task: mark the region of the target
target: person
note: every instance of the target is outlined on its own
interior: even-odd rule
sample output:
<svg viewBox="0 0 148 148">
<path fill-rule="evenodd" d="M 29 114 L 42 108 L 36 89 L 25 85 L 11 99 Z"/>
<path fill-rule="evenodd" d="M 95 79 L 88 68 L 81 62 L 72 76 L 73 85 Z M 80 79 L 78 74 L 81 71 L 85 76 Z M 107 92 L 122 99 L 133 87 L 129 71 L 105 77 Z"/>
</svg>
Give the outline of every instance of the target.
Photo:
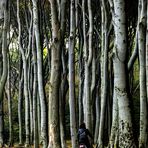
<svg viewBox="0 0 148 148">
<path fill-rule="evenodd" d="M 78 133 L 78 139 L 79 145 L 84 144 L 87 148 L 91 148 L 91 146 L 88 136 L 93 139 L 92 135 L 91 134 L 88 129 L 86 129 L 85 123 L 82 123 L 79 128 Z"/>
</svg>

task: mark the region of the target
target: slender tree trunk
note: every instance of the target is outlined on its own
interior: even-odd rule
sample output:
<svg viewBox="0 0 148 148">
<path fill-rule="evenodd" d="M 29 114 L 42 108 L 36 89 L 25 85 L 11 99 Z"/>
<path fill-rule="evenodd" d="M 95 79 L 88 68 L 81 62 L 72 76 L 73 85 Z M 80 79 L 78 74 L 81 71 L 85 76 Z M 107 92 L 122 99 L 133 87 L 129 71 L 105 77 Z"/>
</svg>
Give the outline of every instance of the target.
<svg viewBox="0 0 148 148">
<path fill-rule="evenodd" d="M 30 58 L 29 56 L 28 63 L 28 68 L 29 66 L 28 71 L 28 76 L 27 74 L 28 78 L 28 89 L 29 103 L 30 113 L 29 111 L 30 118 L 30 122 L 29 120 L 30 124 L 30 144 L 34 143 L 33 142 L 33 106 L 32 99 L 32 95 L 31 91 L 32 93 L 32 88 L 31 87 L 33 82 L 32 81 L 32 70 L 31 72 L 32 67 Z"/>
<path fill-rule="evenodd" d="M 66 130 L 65 127 L 66 129 L 65 122 L 65 109 L 66 99 L 66 95 L 68 90 L 68 86 L 67 73 L 66 62 L 68 62 L 64 59 L 66 55 L 65 55 L 64 51 L 65 52 L 63 48 L 62 53 L 62 65 L 63 69 L 62 76 L 61 87 L 60 91 L 59 104 L 59 108 L 60 124 L 60 130 L 61 144 L 62 148 L 65 148 L 66 146 L 66 141 L 65 137 L 66 139 L 65 134 L 66 134 L 65 131 Z"/>
<path fill-rule="evenodd" d="M 38 87 L 40 100 L 41 106 L 41 139 L 40 139 L 43 145 L 43 148 L 46 148 L 47 146 L 47 119 L 46 106 L 44 90 L 43 79 L 42 65 L 43 65 L 42 61 L 42 57 L 41 46 L 40 34 L 39 29 L 39 24 L 38 13 L 38 9 L 37 4 L 38 0 L 32 0 L 33 4 L 33 17 L 35 33 L 36 42 L 37 54 L 37 60 L 38 72 L 37 70 L 38 78 Z"/>
<path fill-rule="evenodd" d="M 132 120 L 131 117 L 129 105 L 129 98 L 127 90 L 126 66 L 128 65 L 125 65 L 127 49 L 126 31 L 125 12 L 125 4 L 124 0 L 114 0 L 114 22 L 115 38 L 114 57 L 113 65 L 114 67 L 114 88 L 117 99 L 118 97 L 119 116 L 119 147 L 124 147 L 128 148 L 132 147 L 136 147 L 135 144 L 133 134 Z"/>
<path fill-rule="evenodd" d="M 91 81 L 90 72 L 90 68 L 92 61 L 92 43 L 93 29 L 93 25 L 92 10 L 91 5 L 92 5 L 90 0 L 88 0 L 87 6 L 88 6 L 89 27 L 88 34 L 89 35 L 88 42 L 88 47 L 87 46 L 86 30 L 85 11 L 85 4 L 86 6 L 85 0 L 82 1 L 83 17 L 83 29 L 84 43 L 83 47 L 84 51 L 85 69 L 85 73 L 84 86 L 84 93 L 85 91 L 83 104 L 84 112 L 84 119 L 86 123 L 87 128 L 91 131 L 92 131 L 91 116 L 91 104 L 90 93 L 91 89 L 90 88 L 90 79 Z M 87 52 L 87 47 L 88 49 L 88 51 Z"/>
<path fill-rule="evenodd" d="M 49 122 L 49 143 L 48 148 L 61 148 L 60 139 L 60 135 L 59 130 L 60 132 L 59 125 L 59 97 L 60 81 L 61 69 L 60 71 L 61 61 L 61 53 L 60 49 L 61 41 L 60 23 L 59 25 L 57 3 L 55 0 L 49 0 L 51 5 L 51 14 L 52 32 L 52 36 L 51 55 L 51 73 L 49 91 L 49 112 L 48 116 Z"/>
<path fill-rule="evenodd" d="M 147 95 L 148 97 L 148 1 L 147 3 L 147 22 L 146 35 L 146 85 L 147 91 Z M 148 102 L 148 98 L 147 97 L 147 102 Z"/>
<path fill-rule="evenodd" d="M 91 92 L 90 86 L 89 84 L 91 79 L 90 74 L 90 68 L 92 61 L 93 54 L 92 45 L 93 29 L 93 22 L 92 9 L 91 4 L 92 6 L 92 1 L 90 0 L 88 0 L 87 6 L 88 8 L 89 25 L 88 36 L 88 53 L 89 51 L 88 58 L 86 64 L 85 71 L 86 69 L 85 73 L 86 78 L 85 82 L 86 81 L 85 83 L 86 87 L 85 85 L 86 91 L 85 89 L 86 93 L 86 99 L 85 97 L 86 101 L 86 125 L 89 130 L 92 131 L 92 127 L 91 120 L 92 122 L 91 115 L 91 101 L 93 101 L 89 98 L 91 98 L 90 95 L 90 90 Z"/>
<path fill-rule="evenodd" d="M 102 74 L 101 79 L 102 77 L 101 84 L 101 107 L 100 120 L 99 135 L 98 139 L 99 145 L 99 147 L 104 147 L 104 142 L 103 144 L 104 139 L 103 138 L 104 136 L 105 122 L 107 107 L 107 97 L 108 75 L 108 44 L 107 27 L 107 15 L 106 4 L 104 0 L 102 0 L 102 7 L 101 5 L 102 9 L 102 55 L 101 59 L 102 58 L 101 62 L 102 68 L 101 67 L 102 72 L 101 72 Z"/>
<path fill-rule="evenodd" d="M 22 114 L 23 100 L 23 81 L 24 79 L 22 67 L 22 63 L 21 54 L 20 56 L 20 63 L 19 68 L 20 66 L 19 70 L 20 74 L 19 72 L 19 88 L 18 103 L 18 113 L 19 127 L 19 145 L 22 145 L 23 144 L 22 129 Z"/>
<path fill-rule="evenodd" d="M 40 100 L 38 92 L 37 93 L 37 113 L 38 127 L 39 141 L 40 144 L 41 142 L 40 143 L 41 139 L 39 138 L 41 138 L 40 134 L 41 136 L 41 109 Z"/>
<path fill-rule="evenodd" d="M 5 84 L 7 79 L 8 69 L 7 62 L 8 64 L 7 50 L 8 46 L 7 48 L 7 39 L 8 23 L 9 25 L 8 20 L 8 0 L 6 0 L 4 3 L 3 7 L 4 9 L 4 23 L 2 35 L 2 59 L 3 63 L 2 67 L 3 67 L 2 71 L 2 75 L 0 75 L 1 76 L 0 79 L 0 147 L 4 146 L 3 145 L 3 141 L 4 143 L 3 138 L 3 110 L 2 105 L 3 107 L 2 103 L 3 105 L 3 95 Z"/>
<path fill-rule="evenodd" d="M 86 5 L 86 1 L 84 0 L 82 2 L 83 19 L 83 35 L 84 41 L 83 45 L 84 57 L 84 74 L 85 76 L 84 81 L 84 85 L 83 92 L 87 92 L 89 90 L 86 90 L 86 70 L 87 56 L 87 46 L 86 31 L 86 21 L 85 14 L 86 10 L 85 9 Z M 85 123 L 86 121 L 86 105 L 85 107 L 86 101 L 86 93 L 83 93 L 83 105 L 84 119 Z"/>
<path fill-rule="evenodd" d="M 138 56 L 138 33 L 137 32 L 139 31 L 136 31 L 135 42 L 135 46 L 131 57 L 128 63 L 128 71 L 131 71 L 132 67 L 133 67 L 134 63 L 136 60 Z"/>
<path fill-rule="evenodd" d="M 11 68 L 10 63 L 10 57 L 8 60 L 8 70 L 7 85 L 7 91 L 8 101 L 8 105 L 9 119 L 9 146 L 13 146 L 13 133 L 12 118 L 12 105 L 11 90 L 11 72 L 10 74 L 11 71 L 10 66 Z"/>
<path fill-rule="evenodd" d="M 66 12 L 66 8 L 67 0 L 62 0 L 60 4 L 60 21 L 61 27 L 60 25 L 61 31 L 61 42 L 62 58 L 61 56 L 62 62 L 62 72 L 61 76 L 62 78 L 61 82 L 60 93 L 61 93 L 59 97 L 59 108 L 60 124 L 60 133 L 61 143 L 61 147 L 64 148 L 66 147 L 66 135 L 65 137 L 66 132 L 64 131 L 66 131 L 65 120 L 65 108 L 66 94 L 68 90 L 68 83 L 67 76 L 68 72 L 67 67 L 67 61 L 68 61 L 66 57 L 67 55 L 65 47 L 65 40 L 64 42 L 65 38 L 66 24 L 66 19 L 67 17 Z"/>
<path fill-rule="evenodd" d="M 19 4 L 19 0 L 17 0 L 17 17 L 19 32 L 18 39 L 19 45 L 19 49 L 21 53 L 23 62 L 23 71 L 24 75 L 23 73 L 24 79 L 24 88 L 25 104 L 25 122 L 26 138 L 26 142 L 25 146 L 28 147 L 30 143 L 29 136 L 30 138 L 30 132 L 29 127 L 30 129 L 29 118 L 29 101 L 28 86 L 28 78 L 27 73 L 28 69 L 27 64 L 27 59 L 25 55 L 25 53 L 22 47 L 21 42 L 21 34 L 22 36 L 21 27 L 20 16 L 19 11 L 20 13 Z"/>
<path fill-rule="evenodd" d="M 146 43 L 146 1 L 142 0 L 140 0 L 139 3 L 139 7 L 141 11 L 140 12 L 140 16 L 138 33 L 138 37 L 139 53 L 140 72 L 140 129 L 139 146 L 140 148 L 144 147 L 146 148 L 147 144 L 147 102 L 146 85 L 146 71 L 145 66 L 146 68 L 145 57 L 146 51 L 145 47 Z"/>
<path fill-rule="evenodd" d="M 76 121 L 76 106 L 75 89 L 75 55 L 74 51 L 75 43 L 75 2 L 76 1 L 72 0 L 70 2 L 70 28 L 69 45 L 69 98 L 70 114 L 70 125 L 71 135 L 72 147 L 75 148 L 77 147 L 77 138 Z"/>
<path fill-rule="evenodd" d="M 33 31 L 32 46 L 33 62 L 33 77 L 34 75 L 33 84 L 33 124 L 34 128 L 33 126 L 34 132 L 34 146 L 35 148 L 39 148 L 39 136 L 38 127 L 38 123 L 37 108 L 37 56 L 36 51 L 34 45 L 34 39 L 35 41 L 34 36 L 34 31 Z"/>
<path fill-rule="evenodd" d="M 95 128 L 94 139 L 94 143 L 97 144 L 98 137 L 99 133 L 99 128 L 100 124 L 99 126 L 100 122 L 100 103 L 99 98 L 100 100 L 99 91 L 99 83 L 97 87 L 96 88 L 96 92 L 95 90 L 96 94 L 95 106 L 96 110 L 96 119 Z"/>
<path fill-rule="evenodd" d="M 82 37 L 82 35 L 81 28 L 79 28 L 79 33 L 80 31 L 79 35 L 80 33 L 79 41 L 79 45 L 80 43 L 79 48 L 79 94 L 78 98 L 79 110 L 79 125 L 83 122 L 84 118 L 83 109 L 83 91 L 84 83 L 83 72 L 84 68 L 83 63 L 83 45 L 82 40 L 83 42 Z"/>
<path fill-rule="evenodd" d="M 68 84 L 67 79 L 67 74 L 64 74 L 63 79 L 61 83 L 61 87 L 60 96 L 62 96 L 58 98 L 60 99 L 59 102 L 59 109 L 60 123 L 60 131 L 61 145 L 62 148 L 66 148 L 66 142 L 65 138 L 66 140 L 65 129 L 66 131 L 65 126 L 66 128 L 65 123 L 65 102 L 66 94 L 68 89 L 67 82 Z"/>
<path fill-rule="evenodd" d="M 92 51 L 93 49 L 92 53 L 93 51 L 92 63 L 91 72 L 92 70 L 91 74 L 92 72 L 91 86 L 91 91 L 90 89 L 91 95 L 90 93 L 91 105 L 90 103 L 91 107 L 91 126 L 93 130 L 94 128 L 94 108 L 93 110 L 94 106 L 95 102 L 94 104 L 95 98 L 94 99 L 95 95 L 93 94 L 95 94 L 96 82 L 96 56 L 95 47 L 93 47 Z M 93 132 L 92 133 L 93 135 Z"/>
</svg>

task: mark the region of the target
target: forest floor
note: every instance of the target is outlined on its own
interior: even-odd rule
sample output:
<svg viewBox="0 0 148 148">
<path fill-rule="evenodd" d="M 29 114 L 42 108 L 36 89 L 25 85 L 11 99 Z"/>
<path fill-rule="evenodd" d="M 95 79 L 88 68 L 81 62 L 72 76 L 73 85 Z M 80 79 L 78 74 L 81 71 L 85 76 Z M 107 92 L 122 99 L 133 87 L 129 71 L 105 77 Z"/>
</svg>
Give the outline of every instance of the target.
<svg viewBox="0 0 148 148">
<path fill-rule="evenodd" d="M 21 146 L 17 144 L 15 144 L 14 147 L 10 147 L 6 145 L 2 148 L 9 148 L 7 147 L 12 148 L 25 148 L 25 146 Z M 67 147 L 65 148 L 72 148 L 71 143 L 71 141 L 69 140 L 67 141 L 66 142 Z M 33 144 L 32 146 L 28 147 L 29 148 L 34 148 Z M 42 148 L 42 146 L 39 147 Z"/>
</svg>

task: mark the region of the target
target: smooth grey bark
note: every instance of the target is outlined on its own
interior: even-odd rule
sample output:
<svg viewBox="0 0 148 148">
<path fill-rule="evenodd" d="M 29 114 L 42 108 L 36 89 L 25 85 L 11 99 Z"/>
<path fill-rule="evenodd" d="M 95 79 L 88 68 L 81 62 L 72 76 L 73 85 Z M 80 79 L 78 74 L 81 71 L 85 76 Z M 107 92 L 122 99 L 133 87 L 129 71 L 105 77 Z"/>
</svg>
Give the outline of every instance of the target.
<svg viewBox="0 0 148 148">
<path fill-rule="evenodd" d="M 108 32 L 107 27 L 107 23 L 108 19 L 107 18 L 107 14 L 106 1 L 102 0 L 101 5 L 102 3 L 101 7 L 102 13 L 102 41 L 101 45 L 102 44 L 101 48 L 102 48 L 101 66 L 101 106 L 100 119 L 99 134 L 98 139 L 98 143 L 99 147 L 104 147 L 103 140 L 104 134 L 105 120 L 106 116 L 105 112 L 107 111 L 107 95 L 108 91 L 107 93 L 108 79 L 108 41 L 107 30 Z"/>
<path fill-rule="evenodd" d="M 118 100 L 119 116 L 119 121 L 118 119 L 119 125 L 119 147 L 124 147 L 128 148 L 132 147 L 136 147 L 134 140 L 133 133 L 132 121 L 131 116 L 129 104 L 129 98 L 127 90 L 126 66 L 125 64 L 127 48 L 126 30 L 126 26 L 125 20 L 126 22 L 125 11 L 125 1 L 123 0 L 114 0 L 114 14 L 113 18 L 114 22 L 115 38 L 114 55 L 113 63 L 114 71 L 114 88 L 116 96 Z"/>
<path fill-rule="evenodd" d="M 128 63 L 128 71 L 131 71 L 132 67 L 133 67 L 134 63 L 136 60 L 138 56 L 138 34 L 136 30 L 135 42 L 135 46 L 132 54 Z"/>
<path fill-rule="evenodd" d="M 70 127 L 71 135 L 72 147 L 74 148 L 78 146 L 77 140 L 77 136 L 76 123 L 77 122 L 76 119 L 76 106 L 75 89 L 75 55 L 74 51 L 75 43 L 75 28 L 76 24 L 75 19 L 75 0 L 71 0 L 70 3 L 70 28 L 69 45 L 69 99 L 70 115 Z"/>
<path fill-rule="evenodd" d="M 60 24 L 58 18 L 58 6 L 56 1 L 54 0 L 49 0 L 51 8 L 51 18 L 52 30 L 52 34 L 51 53 L 51 74 L 50 78 L 49 95 L 49 115 L 48 113 L 49 124 L 48 128 L 49 132 L 49 143 L 48 148 L 61 148 L 60 139 L 60 135 L 59 130 L 60 132 L 59 121 L 59 98 L 60 80 L 61 72 L 60 68 L 61 64 L 61 53 L 60 49 L 61 41 L 61 37 Z"/>
<path fill-rule="evenodd" d="M 40 100 L 38 92 L 37 93 L 37 113 L 38 127 L 39 140 L 39 144 L 41 140 L 40 141 L 41 129 L 41 109 Z"/>
<path fill-rule="evenodd" d="M 89 90 L 86 90 L 86 83 L 85 85 L 86 81 L 86 71 L 85 73 L 86 69 L 87 55 L 87 47 L 86 32 L 86 23 L 85 12 L 86 12 L 85 8 L 86 4 L 85 0 L 82 1 L 82 5 L 83 19 L 83 36 L 84 42 L 83 40 L 84 44 L 83 42 L 83 48 L 84 56 L 83 54 L 84 58 L 84 75 L 85 75 L 84 79 L 84 83 L 83 92 L 87 92 Z M 86 103 L 86 93 L 83 93 L 83 105 L 84 119 L 85 123 L 86 121 L 86 107 L 84 107 Z"/>
<path fill-rule="evenodd" d="M 67 64 L 68 60 L 67 59 L 67 55 L 65 45 L 65 40 L 64 42 L 65 38 L 66 24 L 66 19 L 67 17 L 66 12 L 66 8 L 67 0 L 61 0 L 60 7 L 61 8 L 60 15 L 60 22 L 61 26 L 60 24 L 61 32 L 61 47 L 62 53 L 61 57 L 62 61 L 62 70 L 61 77 L 62 77 L 60 89 L 59 104 L 59 108 L 60 124 L 60 133 L 61 143 L 61 147 L 64 148 L 66 147 L 66 135 L 65 137 L 66 132 L 64 131 L 66 131 L 65 120 L 65 108 L 66 100 L 66 96 L 68 89 L 68 85 L 67 74 L 68 76 Z"/>
<path fill-rule="evenodd" d="M 41 43 L 39 27 L 38 9 L 38 8 L 37 4 L 38 0 L 32 0 L 33 4 L 33 20 L 35 35 L 36 42 L 37 54 L 37 66 L 38 72 L 37 70 L 38 78 L 38 87 L 40 100 L 41 106 L 41 139 L 40 139 L 43 145 L 43 148 L 46 148 L 48 144 L 47 143 L 47 119 L 46 104 L 44 91 L 43 78 L 42 65 L 43 65 L 42 61 L 43 55 L 42 57 L 41 47 Z"/>
<path fill-rule="evenodd" d="M 113 96 L 113 101 L 112 116 L 112 124 L 110 137 L 109 142 L 109 147 L 112 148 L 116 147 L 117 146 L 116 143 L 116 138 L 118 135 L 118 100 L 115 93 L 116 93 L 114 89 Z"/>
<path fill-rule="evenodd" d="M 93 22 L 92 7 L 92 1 L 90 0 L 88 0 L 87 4 L 88 10 L 88 17 L 89 23 L 88 38 L 88 57 L 85 69 L 87 70 L 85 71 L 86 77 L 86 81 L 85 86 L 86 84 L 85 88 L 86 86 L 86 109 L 87 107 L 86 112 L 86 125 L 88 129 L 92 131 L 92 127 L 91 120 L 92 122 L 91 115 L 92 111 L 90 110 L 92 109 L 91 106 L 91 101 L 93 101 L 89 98 L 91 98 L 90 95 L 90 87 L 89 85 L 91 77 L 90 79 L 90 72 L 89 74 L 90 69 L 89 69 L 91 65 L 92 61 L 93 54 L 92 45 L 93 29 Z"/>
<path fill-rule="evenodd" d="M 2 64 L 3 66 L 2 57 L 2 44 L 1 46 L 2 42 L 0 40 L 0 77 L 1 79 L 2 71 Z M 3 126 L 2 119 L 0 119 L 0 141 L 3 141 L 3 136 L 2 131 L 3 133 Z M 0 117 L 1 118 L 2 118 L 2 114 Z M 2 35 L 1 38 L 2 40 Z M 1 100 L 0 102 L 2 102 Z M 1 109 L 1 108 L 0 107 L 0 109 Z"/>
<path fill-rule="evenodd" d="M 147 4 L 147 22 L 146 35 L 146 82 L 147 96 L 148 94 L 148 1 Z M 148 99 L 147 97 L 147 101 L 148 103 Z"/>
<path fill-rule="evenodd" d="M 83 31 L 84 43 L 83 47 L 84 53 L 84 59 L 85 65 L 84 72 L 85 70 L 84 87 L 84 93 L 85 91 L 84 96 L 83 102 L 84 114 L 84 120 L 86 123 L 87 128 L 91 131 L 92 131 L 91 116 L 91 100 L 90 93 L 91 89 L 89 84 L 90 84 L 91 77 L 90 76 L 90 68 L 92 61 L 92 54 L 93 56 L 92 48 L 92 44 L 93 28 L 93 22 L 92 13 L 92 9 L 91 5 L 92 5 L 90 0 L 88 0 L 87 4 L 88 10 L 89 29 L 88 32 L 88 44 L 87 46 L 86 29 L 86 22 L 85 17 L 86 13 L 85 8 L 86 4 L 85 0 L 82 1 L 83 18 Z"/>
<path fill-rule="evenodd" d="M 23 82 L 24 78 L 23 74 L 22 63 L 21 55 L 20 54 L 19 69 L 19 87 L 18 102 L 18 115 L 19 129 L 19 145 L 22 145 L 23 144 L 22 129 L 23 128 L 22 125 L 22 114 L 23 100 Z"/>
<path fill-rule="evenodd" d="M 29 141 L 30 136 L 30 132 L 29 127 L 30 129 L 29 116 L 29 101 L 28 86 L 28 78 L 27 73 L 28 69 L 27 64 L 27 58 L 22 45 L 21 41 L 22 31 L 20 19 L 20 14 L 19 14 L 20 12 L 19 3 L 20 5 L 19 0 L 17 0 L 17 16 L 18 28 L 19 32 L 18 37 L 19 49 L 21 53 L 22 57 L 23 64 L 23 68 L 24 84 L 24 88 L 25 104 L 25 128 L 26 134 L 25 132 L 26 140 L 25 146 L 28 147 L 30 143 L 30 139 Z"/>
<path fill-rule="evenodd" d="M 139 9 L 140 11 L 139 16 L 140 14 L 139 18 L 138 35 L 139 54 L 140 74 L 139 76 L 140 82 L 140 130 L 139 143 L 139 147 L 147 147 L 147 123 L 147 101 L 146 84 L 146 56 L 145 58 L 146 50 L 146 17 L 146 9 L 147 11 L 146 5 L 146 1 L 142 0 L 140 0 L 139 3 Z"/>
<path fill-rule="evenodd" d="M 39 136 L 38 127 L 38 123 L 37 108 L 37 88 L 38 90 L 37 85 L 37 56 L 34 44 L 35 44 L 34 41 L 35 40 L 34 37 L 34 32 L 33 30 L 32 41 L 32 46 L 33 62 L 33 75 L 34 79 L 33 80 L 33 123 L 34 139 L 34 146 L 35 148 L 39 148 Z"/>
<path fill-rule="evenodd" d="M 10 66 L 11 68 L 10 63 L 10 56 L 8 59 L 8 70 L 7 85 L 7 90 L 8 102 L 8 106 L 9 120 L 9 146 L 13 146 L 13 129 L 12 114 L 12 104 L 11 89 L 11 71 Z"/>
<path fill-rule="evenodd" d="M 28 89 L 29 103 L 29 114 L 30 118 L 28 119 L 30 119 L 29 124 L 30 122 L 30 144 L 33 144 L 33 105 L 32 101 L 33 103 L 32 98 L 32 87 L 31 89 L 33 81 L 32 80 L 32 68 L 30 56 L 29 55 L 28 62 L 28 76 L 27 74 L 28 78 Z"/>
<path fill-rule="evenodd" d="M 0 147 L 4 146 L 3 145 L 3 141 L 4 143 L 3 138 L 3 110 L 2 105 L 3 107 L 2 103 L 3 105 L 3 96 L 4 88 L 6 83 L 8 71 L 8 69 L 7 62 L 8 64 L 7 50 L 8 46 L 7 48 L 7 40 L 8 24 L 9 26 L 8 19 L 8 0 L 7 0 L 3 3 L 4 13 L 4 23 L 2 31 L 2 63 L 3 61 L 2 70 L 2 74 L 0 76 Z"/>
<path fill-rule="evenodd" d="M 99 91 L 99 82 L 96 88 L 96 92 L 95 90 L 96 94 L 95 106 L 96 110 L 96 117 L 95 128 L 94 139 L 94 143 L 97 144 L 98 137 L 99 133 L 99 129 L 100 119 L 100 103 L 99 98 L 100 100 Z"/>
<path fill-rule="evenodd" d="M 91 126 L 93 130 L 94 128 L 94 108 L 93 110 L 94 106 L 95 97 L 94 99 L 95 94 L 94 96 L 96 85 L 96 54 L 94 46 L 92 50 L 93 54 L 92 60 L 91 73 L 92 73 L 91 76 L 92 74 L 91 85 L 90 93 L 91 105 L 90 103 L 91 109 Z M 92 133 L 93 135 L 93 132 Z"/>
</svg>

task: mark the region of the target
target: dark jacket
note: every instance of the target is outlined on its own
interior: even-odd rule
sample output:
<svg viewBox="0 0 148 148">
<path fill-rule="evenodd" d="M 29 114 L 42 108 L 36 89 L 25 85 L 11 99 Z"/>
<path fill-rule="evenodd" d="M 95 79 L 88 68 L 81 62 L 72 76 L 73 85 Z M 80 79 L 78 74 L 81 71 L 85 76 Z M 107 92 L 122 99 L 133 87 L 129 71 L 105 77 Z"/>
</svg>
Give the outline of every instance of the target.
<svg viewBox="0 0 148 148">
<path fill-rule="evenodd" d="M 79 144 L 84 144 L 88 147 L 86 148 L 90 148 L 91 146 L 89 141 L 88 136 L 92 138 L 92 136 L 89 131 L 89 130 L 84 128 L 80 128 L 78 132 L 78 138 Z"/>
</svg>

